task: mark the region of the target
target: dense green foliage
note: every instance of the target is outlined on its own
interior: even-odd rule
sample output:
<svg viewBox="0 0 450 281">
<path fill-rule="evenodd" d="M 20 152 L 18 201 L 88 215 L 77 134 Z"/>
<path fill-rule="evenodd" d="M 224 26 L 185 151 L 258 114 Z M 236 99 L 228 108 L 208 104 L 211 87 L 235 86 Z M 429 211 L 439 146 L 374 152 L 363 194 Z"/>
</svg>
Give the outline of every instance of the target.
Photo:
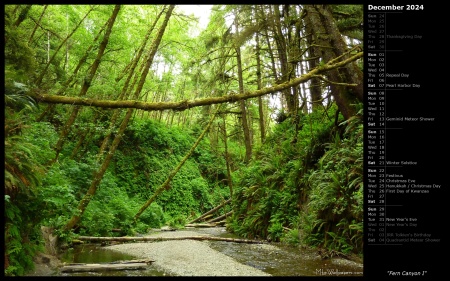
<svg viewBox="0 0 450 281">
<path fill-rule="evenodd" d="M 127 130 L 121 146 L 113 165 L 113 170 L 118 179 L 118 184 L 130 194 L 143 200 L 151 196 L 157 187 L 163 183 L 169 173 L 188 151 L 195 141 L 195 136 L 180 128 L 174 127 L 168 128 L 163 124 L 150 120 L 134 122 Z M 223 173 L 225 164 L 223 158 L 219 158 L 209 151 L 207 142 L 202 142 L 193 157 L 189 158 L 171 183 L 171 188 L 163 193 L 157 200 L 158 205 L 164 206 L 164 212 L 170 216 L 177 216 L 182 215 L 186 218 L 193 213 L 197 214 L 207 211 L 216 205 L 220 199 L 212 193 L 215 182 L 214 174 Z"/>
<path fill-rule="evenodd" d="M 169 129 L 163 124 L 157 121 L 137 119 L 128 129 L 121 145 L 115 155 L 113 163 L 104 177 L 97 193 L 85 212 L 81 222 L 74 231 L 80 235 L 101 236 L 118 236 L 112 229 L 121 229 L 121 234 L 133 235 L 146 232 L 151 228 L 158 228 L 167 224 L 176 227 L 184 226 L 188 218 L 192 219 L 207 211 L 229 197 L 228 187 L 216 183 L 216 175 L 224 173 L 224 160 L 211 152 L 207 141 L 202 142 L 194 156 L 190 158 L 171 183 L 171 188 L 163 193 L 141 216 L 137 224 L 133 225 L 133 217 L 145 201 L 160 184 L 166 179 L 168 174 L 191 147 L 196 137 L 193 133 L 173 127 Z M 34 252 L 27 248 L 34 244 L 22 243 L 21 233 L 29 233 L 35 244 L 42 245 L 38 225 L 52 226 L 62 239 L 68 235 L 59 231 L 75 212 L 77 203 L 86 192 L 96 166 L 95 153 L 98 149 L 89 151 L 80 160 L 76 161 L 67 156 L 60 157 L 58 163 L 49 167 L 34 189 L 19 192 L 15 200 L 27 203 L 15 205 L 5 196 L 8 244 L 7 252 L 11 263 L 19 263 L 24 268 L 10 267 L 8 273 L 20 275 L 32 265 L 31 258 Z M 20 142 L 15 142 L 15 147 L 8 149 L 7 154 L 12 154 L 10 149 L 15 149 L 14 157 L 22 153 L 31 159 L 22 162 L 46 163 L 55 155 L 50 145 L 58 137 L 51 123 L 40 122 L 31 124 L 22 134 L 21 139 L 28 145 L 20 150 Z M 22 218 L 28 218 L 22 223 Z M 68 147 L 75 145 L 71 142 Z"/>
<path fill-rule="evenodd" d="M 308 244 L 322 246 L 329 250 L 346 253 L 361 253 L 363 244 L 363 135 L 362 116 L 358 115 L 340 124 L 344 127 L 343 140 L 337 135 L 327 145 L 326 151 L 318 163 L 317 168 L 308 174 L 308 184 L 311 189 L 307 208 L 301 217 L 301 223 L 304 227 L 305 233 L 305 239 Z"/>
<path fill-rule="evenodd" d="M 42 211 L 42 205 L 36 202 L 42 198 L 37 188 L 45 171 L 42 163 L 49 159 L 49 151 L 42 150 L 38 143 L 34 143 L 32 132 L 32 127 L 29 123 L 29 115 L 36 106 L 24 97 L 14 92 L 6 97 L 7 103 L 5 109 L 5 211 L 5 258 L 5 271 L 5 275 L 22 275 L 24 271 L 32 266 L 32 258 L 36 251 L 40 249 L 39 224 L 43 217 Z"/>
<path fill-rule="evenodd" d="M 254 237 L 292 243 L 305 242 L 310 245 L 345 254 L 362 252 L 363 208 L 363 168 L 362 164 L 363 150 L 363 133 L 361 115 L 341 123 L 336 127 L 333 120 L 327 118 L 327 114 L 333 116 L 334 112 L 317 111 L 301 118 L 302 129 L 296 133 L 289 118 L 277 125 L 265 144 L 256 152 L 256 160 L 236 174 L 237 187 L 233 196 L 234 213 L 229 225 L 230 230 L 247 237 Z M 292 142 L 294 134 L 297 134 L 297 143 Z"/>
</svg>

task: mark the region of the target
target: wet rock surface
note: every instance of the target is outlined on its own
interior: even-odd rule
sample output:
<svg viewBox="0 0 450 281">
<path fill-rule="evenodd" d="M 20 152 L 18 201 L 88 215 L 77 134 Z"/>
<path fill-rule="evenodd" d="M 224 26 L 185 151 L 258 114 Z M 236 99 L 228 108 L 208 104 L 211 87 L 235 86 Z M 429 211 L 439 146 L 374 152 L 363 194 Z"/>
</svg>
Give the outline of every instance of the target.
<svg viewBox="0 0 450 281">
<path fill-rule="evenodd" d="M 59 267 L 62 266 L 62 262 L 56 257 L 51 255 L 48 255 L 43 253 L 39 253 L 33 258 L 34 264 L 34 269 L 26 274 L 24 275 L 27 276 L 50 276 L 57 275 Z"/>
</svg>

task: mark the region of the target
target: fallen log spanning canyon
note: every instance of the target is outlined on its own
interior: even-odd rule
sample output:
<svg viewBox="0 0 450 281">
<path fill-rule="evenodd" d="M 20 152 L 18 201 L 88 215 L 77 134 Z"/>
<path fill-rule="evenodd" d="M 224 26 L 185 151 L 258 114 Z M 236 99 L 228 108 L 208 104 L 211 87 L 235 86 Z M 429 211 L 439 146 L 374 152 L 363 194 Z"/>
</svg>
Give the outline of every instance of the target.
<svg viewBox="0 0 450 281">
<path fill-rule="evenodd" d="M 96 237 L 84 236 L 80 236 L 73 241 L 79 240 L 78 241 L 103 242 L 109 241 L 120 242 L 136 242 L 140 241 L 145 242 L 153 242 L 175 240 L 183 240 L 187 239 L 196 240 L 201 240 L 222 241 L 240 243 L 260 244 L 267 243 L 267 242 L 260 240 L 243 239 L 231 238 L 220 237 L 202 236 L 195 236 L 173 237 Z"/>
<path fill-rule="evenodd" d="M 288 88 L 295 87 L 302 83 L 306 82 L 315 77 L 330 70 L 344 66 L 349 63 L 363 57 L 363 52 L 359 52 L 355 54 L 350 54 L 351 56 L 341 61 L 334 59 L 325 64 L 315 68 L 309 72 L 286 82 L 251 92 L 239 93 L 231 93 L 224 96 L 216 97 L 211 97 L 193 100 L 187 100 L 175 102 L 145 102 L 137 100 L 102 100 L 93 98 L 75 97 L 28 92 L 26 94 L 39 102 L 53 104 L 64 104 L 99 107 L 106 108 L 131 108 L 140 109 L 148 111 L 159 111 L 171 109 L 177 111 L 181 111 L 195 107 L 215 104 L 230 103 L 262 96 L 281 91 Z M 357 86 L 357 84 L 344 84 L 347 86 Z M 343 54 L 340 58 L 344 58 Z"/>
</svg>

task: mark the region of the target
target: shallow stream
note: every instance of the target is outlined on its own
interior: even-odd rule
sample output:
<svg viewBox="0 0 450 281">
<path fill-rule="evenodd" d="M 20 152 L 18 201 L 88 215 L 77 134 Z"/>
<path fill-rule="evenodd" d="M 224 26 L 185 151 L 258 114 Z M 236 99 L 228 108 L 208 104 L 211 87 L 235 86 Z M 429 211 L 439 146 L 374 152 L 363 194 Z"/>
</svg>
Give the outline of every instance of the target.
<svg viewBox="0 0 450 281">
<path fill-rule="evenodd" d="M 252 244 L 217 241 L 204 241 L 212 248 L 235 259 L 240 263 L 248 265 L 275 276 L 362 276 L 363 268 L 362 264 L 341 258 L 321 259 L 316 250 L 300 247 L 295 247 L 279 243 L 261 244 Z M 97 263 L 136 259 L 135 257 L 107 249 L 97 244 L 87 244 L 85 245 L 79 245 L 65 253 L 61 258 L 62 262 L 71 263 Z M 59 276 L 165 276 L 164 272 L 158 270 L 150 264 L 146 269 L 113 271 L 91 272 L 58 273 Z M 209 234 L 215 236 L 233 238 L 239 238 L 231 233 L 226 232 L 224 228 L 189 228 L 190 231 L 194 230 L 199 233 Z"/>
</svg>

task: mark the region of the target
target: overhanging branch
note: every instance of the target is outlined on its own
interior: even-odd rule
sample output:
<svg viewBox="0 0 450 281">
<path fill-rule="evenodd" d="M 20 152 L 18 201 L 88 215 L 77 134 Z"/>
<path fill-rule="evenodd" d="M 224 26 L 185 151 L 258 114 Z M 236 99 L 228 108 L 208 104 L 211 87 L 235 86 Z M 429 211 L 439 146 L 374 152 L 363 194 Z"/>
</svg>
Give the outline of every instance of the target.
<svg viewBox="0 0 450 281">
<path fill-rule="evenodd" d="M 200 106 L 216 104 L 229 103 L 244 100 L 282 91 L 282 90 L 293 87 L 305 82 L 318 75 L 328 71 L 345 65 L 362 57 L 364 52 L 359 52 L 345 60 L 337 62 L 334 60 L 327 63 L 312 70 L 308 73 L 283 83 L 251 92 L 247 92 L 240 94 L 228 95 L 220 97 L 213 97 L 188 101 L 188 100 L 177 102 L 159 102 L 155 103 L 132 100 L 122 100 L 118 101 L 108 100 L 101 100 L 88 98 L 72 97 L 53 95 L 27 93 L 39 102 L 47 103 L 89 106 L 107 108 L 134 108 L 149 111 L 176 110 L 178 111 Z"/>
</svg>

